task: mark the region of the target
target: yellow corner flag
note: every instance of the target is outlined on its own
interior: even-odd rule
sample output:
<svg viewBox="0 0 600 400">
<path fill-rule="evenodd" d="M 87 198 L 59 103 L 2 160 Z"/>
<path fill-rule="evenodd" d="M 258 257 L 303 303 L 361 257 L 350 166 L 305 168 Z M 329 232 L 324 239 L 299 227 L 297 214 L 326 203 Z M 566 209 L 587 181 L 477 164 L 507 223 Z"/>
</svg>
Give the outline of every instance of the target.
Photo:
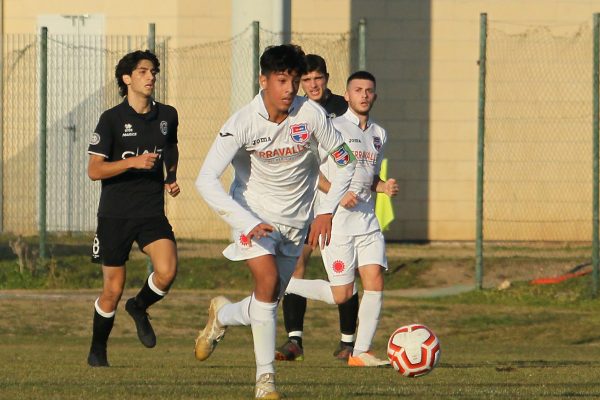
<svg viewBox="0 0 600 400">
<path fill-rule="evenodd" d="M 377 193 L 376 199 L 375 210 L 376 216 L 379 222 L 382 231 L 388 230 L 390 224 L 394 219 L 394 212 L 391 199 L 389 196 L 384 193 Z M 387 159 L 383 159 L 379 176 L 380 176 L 381 180 L 386 181 L 387 179 Z"/>
</svg>

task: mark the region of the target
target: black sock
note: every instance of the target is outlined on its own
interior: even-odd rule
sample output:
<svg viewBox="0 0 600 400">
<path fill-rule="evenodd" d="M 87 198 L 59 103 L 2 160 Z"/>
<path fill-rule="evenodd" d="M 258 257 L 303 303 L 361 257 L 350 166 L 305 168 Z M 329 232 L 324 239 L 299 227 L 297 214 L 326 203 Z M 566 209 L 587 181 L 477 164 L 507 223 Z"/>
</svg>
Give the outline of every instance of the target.
<svg viewBox="0 0 600 400">
<path fill-rule="evenodd" d="M 109 318 L 104 317 L 99 314 L 94 307 L 93 328 L 93 333 L 92 338 L 91 351 L 99 350 L 100 351 L 106 349 L 108 339 L 111 331 L 113 327 L 115 317 L 113 316 Z"/>
<path fill-rule="evenodd" d="M 340 324 L 340 332 L 343 334 L 352 335 L 356 332 L 358 315 L 359 303 L 358 293 L 355 293 L 349 300 L 344 303 L 338 305 L 339 316 Z"/>
<path fill-rule="evenodd" d="M 284 321 L 286 332 L 303 331 L 303 325 L 307 301 L 304 297 L 293 294 L 286 294 L 283 299 L 282 304 L 283 309 Z"/>
<path fill-rule="evenodd" d="M 144 285 L 135 297 L 135 300 L 138 307 L 145 310 L 153 304 L 161 300 L 164 296 L 158 294 L 151 289 L 149 285 L 148 280 L 152 278 L 149 276 Z"/>
</svg>

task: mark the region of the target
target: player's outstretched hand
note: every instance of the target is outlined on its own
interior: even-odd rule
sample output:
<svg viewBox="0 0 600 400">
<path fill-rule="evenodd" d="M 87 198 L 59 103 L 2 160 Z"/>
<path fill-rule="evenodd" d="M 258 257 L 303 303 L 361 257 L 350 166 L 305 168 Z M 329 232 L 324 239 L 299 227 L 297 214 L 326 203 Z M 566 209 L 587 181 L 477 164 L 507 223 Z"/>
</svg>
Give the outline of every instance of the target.
<svg viewBox="0 0 600 400">
<path fill-rule="evenodd" d="M 170 196 L 175 197 L 180 193 L 180 189 L 177 183 L 175 182 L 171 182 L 173 183 L 165 183 L 165 189 Z"/>
<path fill-rule="evenodd" d="M 308 239 L 308 243 L 313 249 L 319 245 L 323 250 L 326 245 L 329 245 L 331 237 L 332 224 L 333 214 L 318 214 L 314 219 L 311 225 L 310 231 Z"/>
<path fill-rule="evenodd" d="M 340 206 L 341 206 L 347 209 L 351 209 L 357 205 L 359 200 L 357 194 L 353 192 L 349 191 L 344 194 L 344 195 L 340 202 Z"/>
<path fill-rule="evenodd" d="M 271 225 L 264 223 L 260 223 L 256 226 L 246 235 L 249 241 L 249 245 L 251 246 L 251 240 L 254 238 L 260 239 L 260 238 L 268 236 L 269 233 L 274 231 L 274 227 Z"/>
<path fill-rule="evenodd" d="M 391 197 L 392 197 L 396 196 L 399 190 L 399 187 L 395 179 L 391 178 L 384 183 L 384 193 Z"/>
<path fill-rule="evenodd" d="M 129 158 L 131 164 L 131 168 L 140 169 L 144 169 L 148 170 L 153 168 L 158 158 L 159 154 L 155 153 L 147 153 L 134 157 Z"/>
</svg>

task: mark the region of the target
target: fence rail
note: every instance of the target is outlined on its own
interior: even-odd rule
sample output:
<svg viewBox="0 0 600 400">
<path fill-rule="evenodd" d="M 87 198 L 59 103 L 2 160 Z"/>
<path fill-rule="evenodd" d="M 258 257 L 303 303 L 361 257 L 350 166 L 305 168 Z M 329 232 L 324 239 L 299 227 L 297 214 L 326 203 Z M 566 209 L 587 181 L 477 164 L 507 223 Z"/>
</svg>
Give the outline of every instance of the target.
<svg viewBox="0 0 600 400">
<path fill-rule="evenodd" d="M 43 245 L 44 232 L 92 232 L 95 228 L 100 184 L 89 180 L 86 173 L 88 141 L 102 112 L 120 102 L 114 76 L 114 68 L 120 58 L 129 51 L 154 47 L 161 63 L 155 94 L 158 101 L 169 103 L 177 108 L 180 116 L 179 139 L 180 156 L 178 179 L 183 192 L 176 199 L 166 198 L 166 211 L 179 238 L 198 239 L 228 239 L 230 230 L 204 203 L 196 193 L 194 181 L 204 156 L 221 126 L 231 113 L 250 101 L 255 94 L 258 71 L 255 67 L 260 53 L 266 46 L 277 43 L 281 36 L 253 24 L 240 34 L 230 39 L 175 48 L 169 45 L 170 37 L 154 36 L 154 29 L 150 27 L 148 36 L 111 36 L 38 34 L 24 35 L 8 35 L 4 36 L 3 95 L 4 109 L 2 162 L 3 168 L 2 233 L 39 236 Z M 330 85 L 335 91 L 342 91 L 349 72 L 355 33 L 311 34 L 292 32 L 291 39 L 307 52 L 321 54 L 327 61 L 331 76 Z M 226 185 L 231 177 L 230 170 L 223 179 Z M 46 85 L 41 85 L 41 75 L 47 76 Z M 38 115 L 36 110 L 46 110 Z"/>
</svg>

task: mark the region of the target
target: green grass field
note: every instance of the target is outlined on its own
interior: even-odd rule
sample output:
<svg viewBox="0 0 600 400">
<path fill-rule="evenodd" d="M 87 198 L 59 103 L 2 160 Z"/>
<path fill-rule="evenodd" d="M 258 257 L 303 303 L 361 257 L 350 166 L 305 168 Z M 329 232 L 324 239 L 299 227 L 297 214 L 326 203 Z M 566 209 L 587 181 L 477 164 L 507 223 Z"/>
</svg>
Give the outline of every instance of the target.
<svg viewBox="0 0 600 400">
<path fill-rule="evenodd" d="M 383 358 L 388 337 L 398 326 L 417 322 L 426 324 L 438 334 L 442 345 L 441 363 L 430 375 L 414 379 L 401 377 L 392 369 L 350 369 L 331 356 L 338 340 L 337 308 L 316 302 L 309 302 L 305 327 L 305 362 L 276 362 L 278 387 L 290 399 L 394 399 L 400 397 L 419 399 L 565 399 L 600 398 L 600 300 L 590 300 L 590 276 L 573 279 L 557 285 L 533 286 L 521 281 L 502 291 L 492 289 L 436 298 L 406 298 L 402 287 L 424 287 L 424 274 L 430 274 L 437 264 L 391 259 L 385 284 L 395 289 L 387 292 L 374 348 L 376 354 Z M 100 276 L 96 268 L 85 263 L 83 255 L 69 255 L 53 260 L 58 264 L 53 276 L 44 273 L 34 277 L 18 276 L 14 261 L 5 257 L 0 263 L 0 399 L 253 399 L 254 361 L 250 328 L 233 327 L 210 359 L 201 363 L 193 358 L 193 343 L 198 329 L 205 324 L 207 303 L 214 295 L 225 294 L 235 301 L 248 294 L 249 278 L 245 269 L 231 266 L 222 259 L 183 258 L 176 286 L 166 299 L 151 309 L 152 320 L 159 339 L 155 349 L 146 349 L 137 340 L 133 323 L 120 304 L 109 346 L 110 368 L 93 369 L 86 366 L 94 300 L 99 292 Z M 137 259 L 128 266 L 128 287 L 126 297 L 135 294 L 134 287 L 141 285 L 145 271 L 145 260 Z M 286 339 L 281 318 L 278 328 L 278 345 Z M 313 276 L 319 276 L 318 267 L 311 267 Z"/>
<path fill-rule="evenodd" d="M 582 282 L 567 282 L 561 288 L 549 287 L 531 301 L 531 289 L 524 285 L 505 292 L 490 291 L 426 300 L 407 299 L 388 294 L 374 348 L 377 354 L 384 357 L 387 337 L 397 326 L 415 322 L 424 323 L 436 331 L 442 343 L 441 363 L 430 375 L 414 379 L 401 377 L 392 369 L 356 369 L 347 367 L 332 357 L 331 353 L 337 343 L 337 309 L 310 301 L 307 314 L 305 344 L 306 358 L 304 362 L 277 362 L 279 388 L 291 399 L 386 399 L 408 397 L 420 399 L 555 398 L 600 398 L 600 352 L 600 308 L 595 301 L 562 299 L 555 294 L 581 291 Z M 196 331 L 205 321 L 207 303 L 217 291 L 183 290 L 174 289 L 167 299 L 151 313 L 159 341 L 155 349 L 145 349 L 137 340 L 133 324 L 123 309 L 119 310 L 109 346 L 111 368 L 91 369 L 85 363 L 89 342 L 92 306 L 97 291 L 4 291 L 0 293 L 0 360 L 0 399 L 252 399 L 254 366 L 250 329 L 233 327 L 210 359 L 202 363 L 193 358 L 193 344 Z M 239 299 L 244 293 L 228 292 L 231 299 Z M 284 339 L 284 331 L 279 325 L 279 343 Z"/>
</svg>

